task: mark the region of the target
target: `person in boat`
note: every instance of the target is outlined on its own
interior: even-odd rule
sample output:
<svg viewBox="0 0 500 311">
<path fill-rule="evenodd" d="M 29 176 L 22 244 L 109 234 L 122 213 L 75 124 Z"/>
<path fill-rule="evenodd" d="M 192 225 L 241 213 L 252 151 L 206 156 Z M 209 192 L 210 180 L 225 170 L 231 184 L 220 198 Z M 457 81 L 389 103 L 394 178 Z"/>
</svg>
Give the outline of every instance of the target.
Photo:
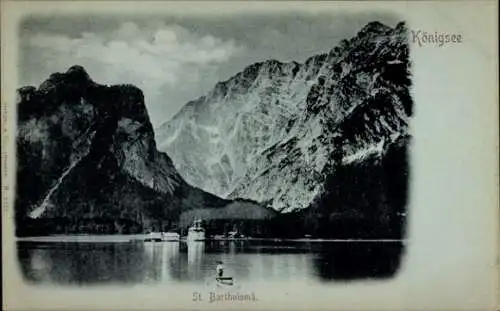
<svg viewBox="0 0 500 311">
<path fill-rule="evenodd" d="M 223 262 L 221 261 L 219 261 L 217 266 L 216 269 L 217 273 L 217 277 L 219 278 L 223 277 L 223 273 L 224 269 Z"/>
</svg>

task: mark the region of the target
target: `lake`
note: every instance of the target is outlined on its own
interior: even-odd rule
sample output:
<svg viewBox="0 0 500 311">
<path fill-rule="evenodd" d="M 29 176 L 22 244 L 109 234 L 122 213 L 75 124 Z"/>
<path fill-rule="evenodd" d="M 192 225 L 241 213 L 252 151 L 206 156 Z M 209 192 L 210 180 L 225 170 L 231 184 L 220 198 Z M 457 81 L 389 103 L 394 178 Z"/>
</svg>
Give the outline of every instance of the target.
<svg viewBox="0 0 500 311">
<path fill-rule="evenodd" d="M 206 284 L 214 281 L 217 262 L 222 261 L 225 267 L 224 276 L 232 276 L 237 284 L 248 282 L 275 281 L 279 282 L 288 281 L 311 283 L 348 281 L 353 280 L 389 278 L 397 274 L 404 248 L 404 243 L 400 241 L 386 242 L 369 242 L 337 241 L 333 242 L 273 241 L 230 241 L 180 242 L 130 242 L 124 239 L 114 241 L 56 241 L 30 240 L 17 242 L 17 254 L 21 271 L 26 281 L 35 284 L 77 285 L 130 284 L 174 284 L 179 283 Z"/>
</svg>

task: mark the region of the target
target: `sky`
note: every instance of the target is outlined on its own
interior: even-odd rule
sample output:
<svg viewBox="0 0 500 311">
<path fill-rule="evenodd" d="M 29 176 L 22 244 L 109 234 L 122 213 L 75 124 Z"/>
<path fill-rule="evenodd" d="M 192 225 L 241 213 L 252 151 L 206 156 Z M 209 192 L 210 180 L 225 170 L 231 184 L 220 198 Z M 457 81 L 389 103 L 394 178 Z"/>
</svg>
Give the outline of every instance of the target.
<svg viewBox="0 0 500 311">
<path fill-rule="evenodd" d="M 188 102 L 206 94 L 220 81 L 226 80 L 253 63 L 269 59 L 302 62 L 310 56 L 329 51 L 342 39 L 352 37 L 368 22 L 377 20 L 393 28 L 400 20 L 394 15 L 368 12 L 361 14 L 322 13 L 318 14 L 291 11 L 286 13 L 225 15 L 159 15 L 125 16 L 110 15 L 52 16 L 30 16 L 19 25 L 20 43 L 19 86 L 32 85 L 37 86 L 52 73 L 65 71 L 73 65 L 82 65 L 95 82 L 103 84 L 133 84 L 142 89 L 152 124 L 156 127 L 169 120 Z"/>
</svg>

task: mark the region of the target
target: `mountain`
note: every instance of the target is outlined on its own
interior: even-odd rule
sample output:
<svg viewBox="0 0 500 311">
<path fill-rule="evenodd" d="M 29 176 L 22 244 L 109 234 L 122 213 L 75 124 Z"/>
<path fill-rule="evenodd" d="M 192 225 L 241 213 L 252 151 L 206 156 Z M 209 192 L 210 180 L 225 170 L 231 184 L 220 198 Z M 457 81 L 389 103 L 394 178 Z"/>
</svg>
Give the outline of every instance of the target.
<svg viewBox="0 0 500 311">
<path fill-rule="evenodd" d="M 178 172 L 167 155 L 157 150 L 153 129 L 144 102 L 144 96 L 141 90 L 131 85 L 121 85 L 107 86 L 94 83 L 82 66 L 72 66 L 67 72 L 53 74 L 37 88 L 31 86 L 20 88 L 18 92 L 17 165 L 16 220 L 17 235 L 59 233 L 114 233 L 141 232 L 145 227 L 150 228 L 176 225 L 183 212 L 200 209 L 216 209 L 227 217 L 239 216 L 236 206 L 243 205 L 247 217 L 270 217 L 273 212 L 259 206 L 253 202 L 226 200 L 189 185 Z"/>
<path fill-rule="evenodd" d="M 159 149 L 169 154 L 180 175 L 193 185 L 224 198 L 245 198 L 260 202 L 278 211 L 289 213 L 305 211 L 311 215 L 327 202 L 332 202 L 333 188 L 345 182 L 338 179 L 341 171 L 352 178 L 352 190 L 358 183 L 361 194 L 365 188 L 361 184 L 376 169 L 383 184 L 390 183 L 384 175 L 388 167 L 386 162 L 387 154 L 395 153 L 404 158 L 409 140 L 408 126 L 412 108 L 408 31 L 403 22 L 393 28 L 377 22 L 366 24 L 353 38 L 343 40 L 329 52 L 310 57 L 303 63 L 272 60 L 252 64 L 226 81 L 220 82 L 206 95 L 187 103 L 174 117 L 155 130 Z M 393 172 L 396 179 L 405 181 L 401 186 L 405 188 L 408 176 L 405 159 L 398 158 L 403 165 Z M 374 196 L 368 202 L 373 205 L 394 195 Z M 359 201 L 350 202 L 350 210 L 364 211 Z M 342 208 L 330 206 L 328 214 L 332 215 Z"/>
</svg>

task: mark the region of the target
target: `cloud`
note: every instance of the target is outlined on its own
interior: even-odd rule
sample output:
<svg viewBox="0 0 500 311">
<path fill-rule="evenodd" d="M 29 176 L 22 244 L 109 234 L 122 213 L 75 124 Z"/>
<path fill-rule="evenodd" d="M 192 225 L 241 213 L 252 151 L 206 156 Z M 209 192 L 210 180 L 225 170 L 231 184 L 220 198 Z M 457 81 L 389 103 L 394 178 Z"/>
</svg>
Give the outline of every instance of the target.
<svg viewBox="0 0 500 311">
<path fill-rule="evenodd" d="M 177 25 L 141 26 L 132 22 L 125 22 L 114 29 L 104 32 L 95 33 L 91 32 L 82 32 L 77 38 L 66 35 L 40 32 L 31 33 L 26 40 L 28 50 L 31 57 L 36 57 L 38 64 L 43 64 L 46 78 L 48 74 L 57 71 L 63 71 L 75 64 L 83 65 L 96 82 L 107 84 L 132 83 L 143 89 L 150 101 L 149 105 L 161 105 L 160 98 L 165 98 L 165 90 L 181 87 L 187 82 L 191 83 L 198 81 L 199 77 L 213 72 L 236 56 L 244 47 L 236 44 L 233 40 L 225 40 L 209 35 L 199 35 Z"/>
<path fill-rule="evenodd" d="M 43 33 L 38 33 L 29 38 L 29 45 L 34 48 L 39 49 L 38 53 L 56 53 L 58 58 L 63 62 L 70 60 L 74 62 L 83 61 L 88 63 L 93 62 L 112 72 L 128 71 L 130 75 L 135 72 L 136 76 L 144 81 L 165 78 L 165 83 L 175 84 L 179 82 L 176 77 L 183 77 L 185 66 L 198 65 L 201 71 L 203 67 L 226 62 L 241 49 L 231 40 L 222 40 L 209 35 L 203 36 L 198 36 L 179 26 L 165 26 L 148 32 L 140 29 L 135 23 L 128 22 L 123 24 L 117 29 L 107 34 L 84 33 L 78 38 L 71 38 L 66 36 Z"/>
</svg>

